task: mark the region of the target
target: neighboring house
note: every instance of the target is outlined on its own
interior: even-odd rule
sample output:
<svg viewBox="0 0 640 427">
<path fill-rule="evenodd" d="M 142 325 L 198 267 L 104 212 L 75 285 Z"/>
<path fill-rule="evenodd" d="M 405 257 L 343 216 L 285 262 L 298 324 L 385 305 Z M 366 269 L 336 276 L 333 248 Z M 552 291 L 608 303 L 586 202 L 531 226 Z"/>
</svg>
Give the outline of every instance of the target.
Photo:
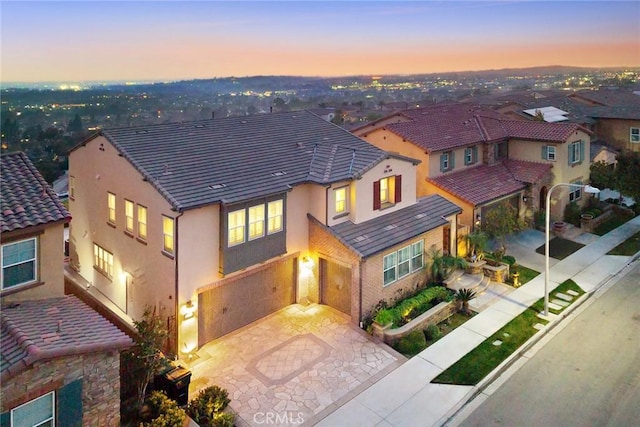
<svg viewBox="0 0 640 427">
<path fill-rule="evenodd" d="M 120 421 L 119 367 L 120 356 L 119 351 L 132 345 L 132 340 L 118 329 L 75 297 L 64 295 L 63 254 L 63 227 L 70 219 L 68 212 L 25 154 L 20 152 L 0 156 L 1 181 L 1 211 L 2 291 L 0 367 L 1 393 L 0 426 L 46 425 L 71 426 L 89 425 L 102 426 L 118 426 Z"/>
<path fill-rule="evenodd" d="M 640 103 L 639 105 L 619 106 L 603 106 L 591 107 L 585 112 L 596 122 L 592 127 L 594 133 L 598 139 L 605 141 L 614 148 L 618 150 L 628 150 L 636 152 L 640 152 Z"/>
<path fill-rule="evenodd" d="M 117 305 L 116 314 L 139 319 L 146 305 L 155 306 L 159 315 L 165 317 L 176 340 L 177 356 L 187 358 L 199 346 L 295 302 L 320 302 L 346 313 L 358 325 L 380 299 L 390 299 L 424 281 L 424 251 L 432 245 L 456 252 L 451 229 L 456 230 L 460 208 L 438 196 L 416 199 L 415 176 L 418 161 L 383 151 L 309 112 L 299 111 L 236 117 L 193 122 L 103 130 L 72 150 L 70 157 L 70 210 L 74 216 L 70 231 L 71 264 L 87 282 Z"/>
<path fill-rule="evenodd" d="M 536 211 L 544 209 L 545 195 L 549 188 L 557 183 L 587 184 L 589 177 L 589 132 L 575 123 L 549 123 L 510 119 L 489 107 L 469 104 L 447 104 L 405 111 L 388 116 L 352 131 L 356 135 L 385 150 L 422 160 L 418 168 L 416 187 L 419 195 L 440 194 L 462 207 L 461 224 L 472 227 L 482 225 L 488 211 L 504 200 L 509 200 L 521 215 L 530 217 Z M 555 220 L 563 216 L 565 206 L 571 201 L 581 202 L 583 198 L 579 188 L 562 188 L 553 194 L 558 198 L 551 208 L 551 215 Z"/>
</svg>

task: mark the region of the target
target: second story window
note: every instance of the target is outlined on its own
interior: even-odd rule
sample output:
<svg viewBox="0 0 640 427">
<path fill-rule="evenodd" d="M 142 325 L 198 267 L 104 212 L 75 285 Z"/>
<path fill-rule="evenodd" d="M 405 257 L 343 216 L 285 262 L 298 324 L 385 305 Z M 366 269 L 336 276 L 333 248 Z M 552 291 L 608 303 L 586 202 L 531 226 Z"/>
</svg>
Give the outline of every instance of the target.
<svg viewBox="0 0 640 427">
<path fill-rule="evenodd" d="M 114 193 L 108 192 L 108 222 L 115 225 L 116 219 L 116 197 Z"/>
<path fill-rule="evenodd" d="M 545 160 L 555 161 L 556 159 L 556 147 L 554 146 L 543 146 L 542 149 L 542 159 Z"/>
<path fill-rule="evenodd" d="M 509 158 L 508 157 L 508 143 L 506 142 L 502 142 L 494 145 L 494 152 L 495 158 L 496 160 Z"/>
<path fill-rule="evenodd" d="M 388 207 L 401 202 L 401 190 L 402 184 L 401 175 L 386 177 L 374 182 L 373 207 L 374 210 L 379 210 L 383 208 Z"/>
<path fill-rule="evenodd" d="M 568 161 L 569 165 L 572 165 L 580 163 L 584 160 L 584 152 L 585 148 L 584 145 L 584 141 L 580 140 L 569 144 L 568 149 Z"/>
<path fill-rule="evenodd" d="M 633 143 L 640 143 L 640 128 L 632 127 L 630 129 L 630 142 Z"/>
<path fill-rule="evenodd" d="M 129 233 L 133 234 L 134 230 L 134 205 L 133 201 L 125 200 L 125 220 L 126 218 L 125 226 L 125 230 Z"/>
<path fill-rule="evenodd" d="M 113 254 L 100 246 L 94 243 L 94 267 L 100 272 L 109 278 L 113 278 Z"/>
<path fill-rule="evenodd" d="M 469 147 L 465 149 L 465 165 L 469 165 L 477 163 L 478 155 L 478 150 L 477 146 L 473 146 L 475 147 Z"/>
<path fill-rule="evenodd" d="M 137 217 L 138 221 L 138 237 L 143 240 L 147 240 L 147 208 L 144 206 L 138 205 L 138 213 Z"/>
<path fill-rule="evenodd" d="M 35 282 L 37 279 L 37 238 L 31 238 L 24 240 L 2 245 L 2 290 Z"/>
<path fill-rule="evenodd" d="M 174 219 L 166 216 L 162 216 L 163 222 L 163 249 L 165 253 L 173 254 L 174 250 Z"/>
<path fill-rule="evenodd" d="M 453 170 L 455 167 L 455 162 L 453 152 L 445 152 L 440 155 L 440 171 L 443 172 L 447 172 Z"/>
<path fill-rule="evenodd" d="M 348 213 L 349 209 L 348 210 L 347 187 L 342 187 L 334 190 L 335 200 L 335 213 L 338 215 Z"/>
<path fill-rule="evenodd" d="M 253 206 L 248 209 L 249 215 L 249 241 L 264 236 L 265 211 L 264 204 L 260 204 L 262 205 Z"/>
<path fill-rule="evenodd" d="M 228 246 L 232 246 L 243 243 L 245 240 L 245 210 L 236 210 L 238 211 L 229 212 L 228 217 Z"/>
<path fill-rule="evenodd" d="M 277 200 L 268 203 L 267 207 L 268 213 L 268 234 L 272 234 L 281 231 L 283 228 L 283 200 Z"/>
</svg>

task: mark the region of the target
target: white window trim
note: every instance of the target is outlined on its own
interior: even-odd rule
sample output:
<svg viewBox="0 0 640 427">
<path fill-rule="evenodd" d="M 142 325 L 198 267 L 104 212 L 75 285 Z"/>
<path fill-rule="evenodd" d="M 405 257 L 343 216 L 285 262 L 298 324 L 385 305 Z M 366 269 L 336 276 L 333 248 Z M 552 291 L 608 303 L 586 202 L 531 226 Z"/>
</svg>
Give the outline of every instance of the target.
<svg viewBox="0 0 640 427">
<path fill-rule="evenodd" d="M 442 158 L 442 167 L 443 171 L 448 171 L 450 166 L 450 155 L 448 151 L 447 153 L 443 153 L 441 154 Z"/>
<path fill-rule="evenodd" d="M 29 401 L 12 409 L 11 410 L 11 416 L 10 425 L 15 425 L 16 421 L 14 419 L 15 413 L 24 407 L 32 404 L 38 400 L 43 398 L 49 397 L 51 404 L 51 417 L 42 420 L 36 425 L 33 427 L 39 426 L 47 422 L 51 421 L 55 427 L 55 419 L 56 415 L 55 410 L 55 391 L 50 391 L 52 392 L 47 393 Z"/>
<path fill-rule="evenodd" d="M 163 244 L 163 251 L 168 254 L 173 254 L 175 249 L 175 225 L 174 218 L 162 214 L 162 222 Z M 169 234 L 165 230 L 165 220 L 169 220 L 171 223 L 171 231 Z M 167 241 L 170 237 L 171 247 L 168 248 Z"/>
<path fill-rule="evenodd" d="M 117 216 L 116 211 L 117 205 L 116 196 L 114 193 L 108 192 L 108 222 L 112 224 L 116 223 Z M 113 201 L 113 206 L 111 206 L 111 201 Z"/>
<path fill-rule="evenodd" d="M 265 236 L 265 204 L 250 206 L 247 211 L 248 219 L 248 239 L 249 241 L 257 239 Z M 261 208 L 262 215 L 256 219 L 254 217 L 252 220 L 252 210 Z M 253 230 L 255 224 L 260 224 L 261 232 L 256 234 Z"/>
<path fill-rule="evenodd" d="M 34 258 L 32 259 L 22 261 L 18 263 L 10 264 L 6 265 L 2 264 L 2 280 L 0 283 L 0 287 L 2 290 L 15 289 L 19 287 L 38 282 L 38 240 L 36 237 L 21 240 L 7 243 L 1 246 L 0 260 L 4 258 L 4 250 L 9 246 L 15 245 L 29 241 L 34 241 Z M 33 272 L 33 279 L 25 282 L 19 283 L 4 288 L 4 272 L 5 268 L 6 268 L 26 263 L 33 261 L 34 265 Z"/>
<path fill-rule="evenodd" d="M 283 199 L 278 199 L 267 203 L 267 234 L 269 235 L 277 233 L 283 231 L 284 227 L 284 203 Z M 273 214 L 270 209 L 271 205 L 276 206 L 280 205 L 277 213 Z M 277 222 L 278 226 L 274 226 Z"/>
<path fill-rule="evenodd" d="M 551 161 L 555 161 L 556 159 L 556 147 L 554 146 L 547 146 L 547 160 Z"/>
<path fill-rule="evenodd" d="M 107 250 L 103 247 L 94 242 L 94 268 L 104 275 L 110 279 L 114 278 L 113 277 L 113 271 L 114 267 L 113 262 L 113 253 Z M 109 258 L 112 261 L 109 264 Z M 100 255 L 102 250 L 102 256 Z"/>
<path fill-rule="evenodd" d="M 635 127 L 631 127 L 630 130 L 630 143 L 640 143 L 640 128 Z"/>
<path fill-rule="evenodd" d="M 571 164 L 577 164 L 581 162 L 582 161 L 581 157 L 580 146 L 581 141 L 577 141 L 572 143 L 571 144 L 571 152 L 572 160 Z"/>
<path fill-rule="evenodd" d="M 420 255 L 413 256 L 414 247 L 421 245 L 423 249 L 424 247 L 424 240 L 419 240 L 401 248 L 396 251 L 387 254 L 383 256 L 383 262 L 382 266 L 383 272 L 382 276 L 383 280 L 383 287 L 389 286 L 397 281 L 421 270 L 424 265 L 424 249 L 420 251 Z M 400 275 L 400 252 L 407 249 L 409 250 L 409 259 L 401 262 L 409 262 L 409 272 L 401 276 Z M 385 272 L 392 270 L 395 270 L 395 279 L 385 284 Z M 385 269 L 385 259 L 390 256 L 395 256 L 395 262 L 393 266 Z M 421 266 L 414 269 L 414 259 L 419 257 L 421 258 Z"/>
<path fill-rule="evenodd" d="M 233 211 L 229 212 L 227 218 L 228 219 L 227 230 L 228 235 L 227 238 L 227 242 L 229 247 L 235 246 L 244 243 L 246 240 L 246 209 L 240 209 Z M 240 221 L 232 227 L 231 224 L 231 218 L 237 216 L 241 216 L 238 214 L 242 214 L 242 221 Z M 241 238 L 236 239 L 235 236 L 236 233 L 232 233 L 232 230 L 241 230 L 242 234 Z M 233 240 L 231 239 L 233 234 Z"/>
<path fill-rule="evenodd" d="M 570 183 L 575 185 L 574 187 L 573 185 L 569 187 L 569 202 L 574 202 L 578 201 L 582 199 L 582 182 L 583 181 L 579 180 Z"/>
<path fill-rule="evenodd" d="M 148 210 L 146 206 L 141 205 L 137 204 L 137 215 L 138 231 L 137 235 L 140 240 L 146 240 L 148 235 Z M 144 221 L 142 221 L 140 213 L 140 209 L 144 210 Z"/>
<path fill-rule="evenodd" d="M 398 279 L 397 274 L 398 276 L 397 265 L 397 252 L 393 252 L 383 256 L 383 287 L 389 286 L 390 285 L 396 282 Z M 390 270 L 394 270 L 394 276 L 393 280 L 392 280 L 387 283 L 385 283 L 385 273 Z M 385 268 L 385 259 L 389 257 L 394 256 L 394 261 L 392 265 L 388 268 Z"/>
<path fill-rule="evenodd" d="M 132 200 L 125 199 L 125 229 L 126 232 L 133 234 L 135 230 L 135 204 Z M 130 208 L 130 213 L 129 211 Z"/>
<path fill-rule="evenodd" d="M 334 189 L 334 206 L 336 215 L 341 215 L 349 213 L 349 195 L 348 186 L 345 186 Z M 338 194 L 344 192 L 344 199 L 340 200 L 338 198 Z M 338 207 L 338 202 L 342 202 L 343 205 L 341 211 Z"/>
<path fill-rule="evenodd" d="M 424 242 L 425 241 L 421 240 L 420 241 L 412 243 L 411 248 L 411 271 L 414 272 L 421 270 L 424 266 Z M 418 258 L 419 256 L 420 260 L 420 266 L 416 268 L 414 268 L 414 260 Z M 418 246 L 419 244 L 421 248 L 419 252 L 419 255 L 414 255 L 414 248 Z"/>
</svg>

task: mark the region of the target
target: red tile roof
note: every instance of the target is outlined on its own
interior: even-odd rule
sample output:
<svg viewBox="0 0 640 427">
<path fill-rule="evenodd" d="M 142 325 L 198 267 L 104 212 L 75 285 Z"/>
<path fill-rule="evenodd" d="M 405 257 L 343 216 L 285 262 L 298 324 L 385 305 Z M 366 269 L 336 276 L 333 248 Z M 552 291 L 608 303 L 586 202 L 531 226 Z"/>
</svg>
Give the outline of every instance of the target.
<svg viewBox="0 0 640 427">
<path fill-rule="evenodd" d="M 475 206 L 518 192 L 526 188 L 527 184 L 538 180 L 551 169 L 552 165 L 532 162 L 513 160 L 509 160 L 505 162 L 492 165 L 482 165 L 443 175 L 433 178 L 428 178 L 427 181 L 447 192 Z"/>
<path fill-rule="evenodd" d="M 2 381 L 12 378 L 27 369 L 36 362 L 59 357 L 111 350 L 122 350 L 133 345 L 132 339 L 110 322 L 73 295 L 41 300 L 32 300 L 2 305 L 1 326 L 0 372 Z"/>
<path fill-rule="evenodd" d="M 67 222 L 72 218 L 53 190 L 44 179 L 23 151 L 15 153 L 5 154 L 0 157 L 0 196 L 1 201 L 0 214 L 0 224 L 2 232 L 6 232 L 38 225 L 61 221 Z"/>
</svg>

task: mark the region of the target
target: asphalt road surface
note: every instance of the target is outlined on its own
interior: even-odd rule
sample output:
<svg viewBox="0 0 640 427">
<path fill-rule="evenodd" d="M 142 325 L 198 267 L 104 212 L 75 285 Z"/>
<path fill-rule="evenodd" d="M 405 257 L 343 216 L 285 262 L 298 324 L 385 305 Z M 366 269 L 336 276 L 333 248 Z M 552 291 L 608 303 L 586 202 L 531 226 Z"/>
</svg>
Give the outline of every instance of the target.
<svg viewBox="0 0 640 427">
<path fill-rule="evenodd" d="M 635 267 L 604 293 L 593 296 L 585 303 L 590 305 L 576 316 L 565 320 L 573 319 L 489 396 L 480 395 L 476 403 L 486 398 L 460 425 L 464 426 L 551 427 L 578 426 L 582 427 L 601 426 L 616 426 L 627 427 L 640 426 L 640 263 L 636 263 Z M 450 424 L 459 424 L 455 420 Z"/>
</svg>

